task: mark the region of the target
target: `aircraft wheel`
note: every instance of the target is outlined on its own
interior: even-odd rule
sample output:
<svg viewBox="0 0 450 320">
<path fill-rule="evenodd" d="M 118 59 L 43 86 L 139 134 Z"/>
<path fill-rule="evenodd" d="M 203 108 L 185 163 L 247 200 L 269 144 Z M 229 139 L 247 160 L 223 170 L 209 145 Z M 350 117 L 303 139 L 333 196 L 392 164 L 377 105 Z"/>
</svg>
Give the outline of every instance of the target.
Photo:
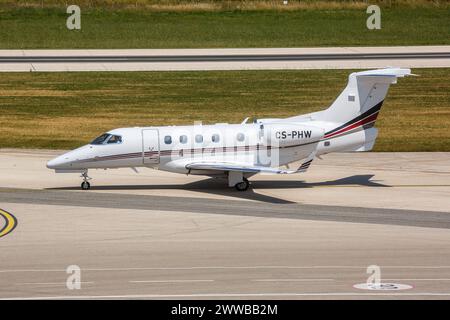
<svg viewBox="0 0 450 320">
<path fill-rule="evenodd" d="M 84 190 L 89 190 L 90 188 L 90 183 L 86 181 L 83 181 L 81 185 L 81 189 Z"/>
<path fill-rule="evenodd" d="M 249 188 L 250 184 L 248 180 L 245 177 L 242 182 L 236 184 L 235 186 L 236 190 L 241 191 L 245 191 Z"/>
</svg>

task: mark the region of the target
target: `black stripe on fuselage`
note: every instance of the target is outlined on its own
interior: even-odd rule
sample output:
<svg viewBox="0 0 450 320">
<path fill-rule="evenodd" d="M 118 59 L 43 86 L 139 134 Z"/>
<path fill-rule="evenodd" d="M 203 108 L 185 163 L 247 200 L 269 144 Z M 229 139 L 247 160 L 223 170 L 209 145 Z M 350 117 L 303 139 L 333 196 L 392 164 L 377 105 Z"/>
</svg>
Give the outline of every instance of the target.
<svg viewBox="0 0 450 320">
<path fill-rule="evenodd" d="M 181 151 L 183 154 L 210 153 L 241 152 L 263 150 L 281 149 L 285 149 L 307 145 L 317 143 L 321 141 L 319 140 L 310 142 L 296 145 L 279 147 L 257 145 L 249 146 L 215 147 L 217 148 L 197 148 L 185 149 L 161 150 L 160 152 L 156 151 L 149 151 L 144 153 L 144 156 L 148 156 L 160 154 L 160 156 L 167 156 L 179 154 Z M 100 157 L 92 158 L 81 160 L 76 161 L 76 163 L 94 162 L 103 161 L 116 160 L 120 160 L 132 158 L 137 158 L 142 157 L 142 152 L 138 152 L 136 153 L 120 154 Z"/>
<path fill-rule="evenodd" d="M 325 133 L 325 136 L 329 135 L 355 123 L 371 115 L 380 110 L 384 100 L 379 103 L 362 114 L 353 119 L 334 129 Z"/>
</svg>

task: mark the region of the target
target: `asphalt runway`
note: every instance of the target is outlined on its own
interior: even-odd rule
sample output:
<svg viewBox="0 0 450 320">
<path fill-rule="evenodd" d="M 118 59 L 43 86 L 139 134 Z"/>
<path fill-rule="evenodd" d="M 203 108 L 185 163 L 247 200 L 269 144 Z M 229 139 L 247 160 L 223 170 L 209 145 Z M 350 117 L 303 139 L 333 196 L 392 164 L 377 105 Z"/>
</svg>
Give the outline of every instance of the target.
<svg viewBox="0 0 450 320">
<path fill-rule="evenodd" d="M 325 155 L 323 160 L 317 161 L 306 174 L 287 176 L 262 175 L 254 177 L 252 192 L 242 193 L 227 188 L 223 181 L 140 169 L 139 175 L 130 170 L 91 171 L 92 189 L 88 192 L 79 190 L 80 178 L 73 174 L 57 175 L 45 168 L 45 162 L 59 151 L 13 150 L 0 150 L 0 210 L 0 230 L 7 230 L 7 234 L 0 233 L 0 298 L 37 299 L 115 298 L 160 299 L 231 299 L 450 299 L 450 157 L 448 153 L 370 153 Z M 401 286 L 390 286 L 369 290 L 354 288 L 358 284 L 364 284 L 369 276 L 366 269 L 372 265 L 379 266 L 382 283 L 410 286 L 401 291 Z M 67 286 L 68 266 L 78 266 L 81 271 L 81 288 L 70 290 Z"/>
<path fill-rule="evenodd" d="M 395 46 L 393 47 L 340 47 L 318 48 L 247 48 L 225 49 L 137 49 L 109 50 L 105 49 L 53 50 L 0 50 L 0 71 L 7 72 L 19 72 L 40 71 L 51 72 L 74 71 L 116 71 L 189 70 L 233 70 L 266 69 L 289 69 L 380 68 L 388 66 L 406 67 L 411 68 L 450 67 L 450 46 Z"/>
<path fill-rule="evenodd" d="M 61 63 L 74 62 L 78 63 L 93 62 L 107 63 L 110 62 L 223 62 L 236 61 L 240 62 L 259 61 L 306 61 L 349 60 L 400 59 L 450 59 L 450 52 L 415 52 L 393 53 L 385 52 L 387 53 L 354 53 L 336 54 L 332 53 L 326 54 L 246 54 L 224 55 L 125 55 L 72 55 L 50 56 L 0 56 L 0 63 Z"/>
</svg>

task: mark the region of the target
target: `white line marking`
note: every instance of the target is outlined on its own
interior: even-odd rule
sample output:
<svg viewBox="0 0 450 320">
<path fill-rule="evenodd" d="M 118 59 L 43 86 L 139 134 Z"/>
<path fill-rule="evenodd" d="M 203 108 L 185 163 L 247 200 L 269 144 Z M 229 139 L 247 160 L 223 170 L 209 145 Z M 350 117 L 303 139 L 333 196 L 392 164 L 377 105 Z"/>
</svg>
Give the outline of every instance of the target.
<svg viewBox="0 0 450 320">
<path fill-rule="evenodd" d="M 168 299 L 187 298 L 200 298 L 229 297 L 241 297 L 245 298 L 256 297 L 300 297 L 323 296 L 450 296 L 450 292 L 436 293 L 429 292 L 417 293 L 396 293 L 392 292 L 372 293 L 336 292 L 338 293 L 209 293 L 187 294 L 149 294 L 127 295 L 105 295 L 65 296 L 50 296 L 28 297 L 0 298 L 0 300 L 44 300 L 67 299 L 117 299 L 121 298 L 125 299 L 152 298 L 164 298 Z"/>
<path fill-rule="evenodd" d="M 335 281 L 335 279 L 318 279 L 308 278 L 304 278 L 302 279 L 299 278 L 295 279 L 254 279 L 250 281 L 261 282 L 293 282 L 310 281 Z"/>
<path fill-rule="evenodd" d="M 441 279 L 435 278 L 426 279 L 414 278 L 398 278 L 396 279 L 383 279 L 381 280 L 396 281 L 450 281 L 450 279 L 446 278 Z"/>
<path fill-rule="evenodd" d="M 200 279 L 198 280 L 145 280 L 129 281 L 129 283 L 185 283 L 202 282 L 213 282 L 216 280 L 204 280 Z"/>
<path fill-rule="evenodd" d="M 56 282 L 52 283 L 50 282 L 48 283 L 17 283 L 14 285 L 61 285 L 65 286 L 67 284 L 64 282 Z M 80 284 L 92 284 L 95 282 L 80 282 Z"/>
</svg>

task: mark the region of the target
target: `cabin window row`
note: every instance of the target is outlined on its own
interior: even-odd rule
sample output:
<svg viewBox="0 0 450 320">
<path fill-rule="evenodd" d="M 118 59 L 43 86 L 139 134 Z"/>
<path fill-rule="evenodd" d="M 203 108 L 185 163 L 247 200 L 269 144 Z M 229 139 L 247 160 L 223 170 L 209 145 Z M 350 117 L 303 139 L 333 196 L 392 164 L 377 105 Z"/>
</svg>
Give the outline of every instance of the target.
<svg viewBox="0 0 450 320">
<path fill-rule="evenodd" d="M 211 141 L 217 144 L 220 140 L 220 135 L 218 134 L 213 134 L 211 137 Z M 189 141 L 187 135 L 181 135 L 179 138 L 179 142 L 183 144 L 185 144 Z M 199 134 L 194 137 L 196 143 L 203 143 L 204 137 L 203 139 L 203 135 Z M 172 144 L 172 136 L 168 135 L 167 134 L 164 138 L 164 143 L 167 144 Z M 241 142 L 245 140 L 245 135 L 242 133 L 238 133 L 236 137 L 237 141 Z"/>
</svg>

